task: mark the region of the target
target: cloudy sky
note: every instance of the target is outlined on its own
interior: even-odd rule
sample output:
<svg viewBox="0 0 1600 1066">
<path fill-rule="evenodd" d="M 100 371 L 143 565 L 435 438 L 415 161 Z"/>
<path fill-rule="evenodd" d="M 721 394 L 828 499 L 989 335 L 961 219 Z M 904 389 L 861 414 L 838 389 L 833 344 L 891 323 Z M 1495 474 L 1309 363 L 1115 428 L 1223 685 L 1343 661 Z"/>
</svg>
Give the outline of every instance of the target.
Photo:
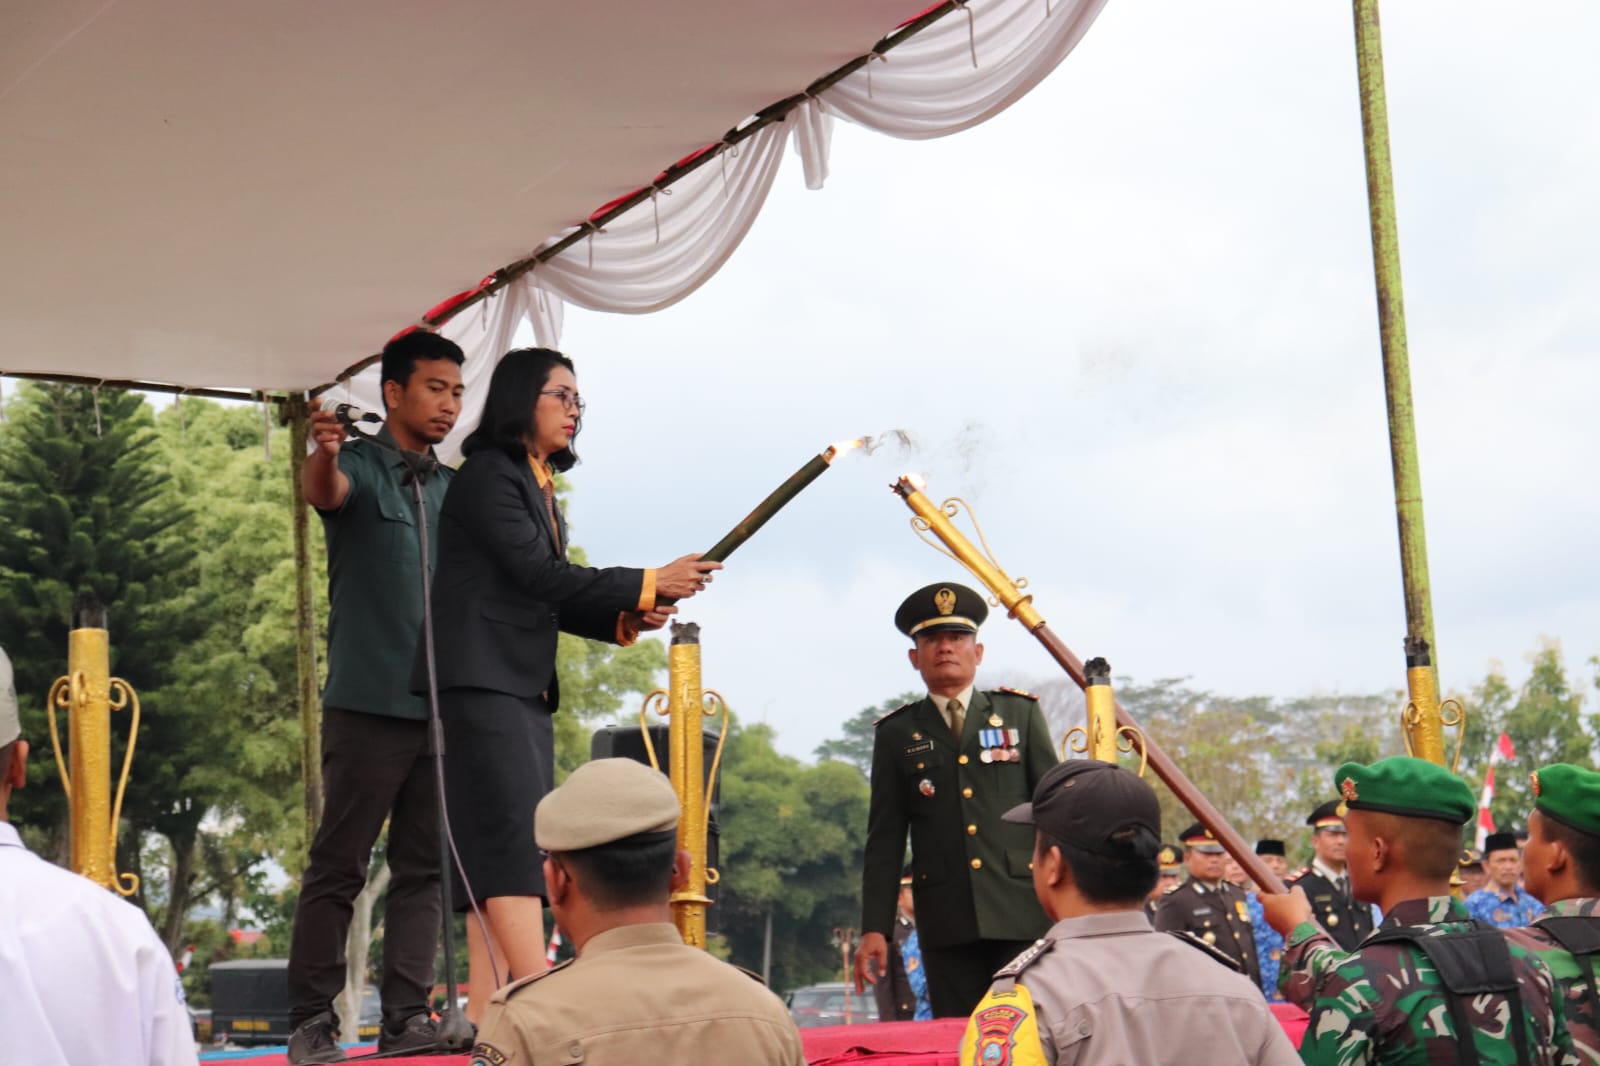
<svg viewBox="0 0 1600 1066">
<path fill-rule="evenodd" d="M 1081 656 L 1102 655 L 1135 679 L 1188 676 L 1196 686 L 1235 695 L 1378 691 L 1403 686 L 1403 611 L 1370 256 L 1353 41 L 1348 4 L 1111 2 L 1076 52 L 1033 94 L 988 125 L 939 142 L 909 144 L 839 125 L 826 189 L 808 193 L 792 158 L 754 231 L 717 278 L 673 309 L 637 319 L 569 310 L 564 337 L 590 404 L 568 513 L 594 562 L 654 565 L 711 544 L 779 481 L 831 440 L 904 427 L 919 442 L 914 454 L 856 457 L 830 471 L 747 547 L 684 616 L 703 624 L 705 678 L 747 719 L 771 722 L 785 751 L 805 756 L 854 712 L 916 685 L 891 615 L 911 588 L 965 574 L 916 539 L 887 483 L 904 470 L 923 471 L 936 498 L 959 494 L 974 503 L 1003 565 L 1028 579 L 1046 619 Z M 1600 67 L 1591 61 L 1600 7 L 1549 2 L 1517 9 L 1485 3 L 1389 3 L 1384 34 L 1408 320 L 1440 660 L 1446 687 L 1470 687 L 1498 660 L 1515 683 L 1542 634 L 1561 639 L 1571 666 L 1600 652 L 1594 530 L 1600 518 L 1595 403 L 1600 391 L 1600 275 L 1592 245 L 1600 226 Z M 994 618 L 985 630 L 989 682 L 1058 677 L 1041 648 L 1014 623 Z"/>
</svg>

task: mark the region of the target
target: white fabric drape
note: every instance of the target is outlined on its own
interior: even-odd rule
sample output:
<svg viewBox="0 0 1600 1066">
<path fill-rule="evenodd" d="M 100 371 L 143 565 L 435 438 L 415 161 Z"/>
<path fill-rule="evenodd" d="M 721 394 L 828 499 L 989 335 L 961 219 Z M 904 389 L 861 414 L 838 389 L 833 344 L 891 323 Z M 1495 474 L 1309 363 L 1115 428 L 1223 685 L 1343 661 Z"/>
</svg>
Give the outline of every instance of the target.
<svg viewBox="0 0 1600 1066">
<path fill-rule="evenodd" d="M 1033 88 L 1066 57 L 1087 32 L 1106 0 L 972 0 L 966 5 L 760 131 L 550 259 L 499 292 L 485 307 L 471 307 L 441 329 L 466 351 L 466 401 L 455 432 L 440 450 L 449 462 L 459 457 L 459 441 L 477 422 L 490 372 L 525 319 L 531 319 L 538 345 L 559 347 L 565 302 L 594 310 L 638 314 L 668 307 L 705 283 L 728 259 L 750 229 L 772 186 L 788 139 L 801 159 L 807 188 L 820 189 L 827 178 L 832 126 L 835 115 L 876 131 L 907 139 L 926 139 L 959 132 L 996 115 Z M 376 366 L 330 392 L 328 403 L 351 401 L 374 412 L 383 410 Z"/>
<path fill-rule="evenodd" d="M 993 117 L 1034 87 L 1073 50 L 1103 6 L 1103 0 L 974 0 L 794 110 L 789 115 L 674 184 L 538 268 L 535 284 L 547 311 L 540 333 L 553 345 L 559 342 L 561 300 L 602 312 L 643 313 L 669 306 L 703 284 L 729 258 L 754 221 L 776 177 L 784 138 L 792 138 L 809 189 L 821 189 L 827 176 L 834 115 L 893 136 L 916 139 L 949 135 Z"/>
<path fill-rule="evenodd" d="M 876 131 L 907 139 L 928 139 L 953 134 L 992 118 L 1031 90 L 1069 54 L 1091 26 L 1106 0 L 974 0 L 823 93 L 822 100 L 840 117 Z"/>
</svg>

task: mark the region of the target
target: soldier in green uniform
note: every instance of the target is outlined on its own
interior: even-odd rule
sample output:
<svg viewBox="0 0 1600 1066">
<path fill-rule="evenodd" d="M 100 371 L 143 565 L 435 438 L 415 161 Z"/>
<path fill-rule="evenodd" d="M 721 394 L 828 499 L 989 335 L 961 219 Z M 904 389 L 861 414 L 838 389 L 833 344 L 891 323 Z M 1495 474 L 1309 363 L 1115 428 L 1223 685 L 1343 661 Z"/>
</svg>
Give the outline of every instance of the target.
<svg viewBox="0 0 1600 1066">
<path fill-rule="evenodd" d="M 857 989 L 888 972 L 887 958 L 908 831 L 911 839 L 914 905 L 932 1012 L 937 1017 L 967 1016 L 987 990 L 992 975 L 1050 925 L 1034 894 L 1031 877 L 1032 828 L 1001 822 L 1001 814 L 1030 798 L 1036 783 L 1059 760 L 1036 696 L 1014 690 L 979 691 L 973 683 L 984 652 L 976 634 L 988 611 L 982 595 L 963 585 L 943 583 L 926 586 L 909 596 L 895 615 L 896 626 L 914 642 L 908 656 L 928 687 L 929 697 L 893 711 L 876 723 L 868 830 L 863 867 L 863 934 L 855 961 Z"/>
<path fill-rule="evenodd" d="M 1267 920 L 1287 938 L 1279 985 L 1286 998 L 1311 1012 L 1301 1051 L 1305 1063 L 1316 1064 L 1578 1064 L 1562 1000 L 1549 968 L 1525 947 L 1508 942 L 1501 930 L 1473 921 L 1448 887 L 1459 856 L 1461 830 L 1477 806 L 1469 788 L 1449 770 L 1425 760 L 1397 756 L 1371 765 L 1345 763 L 1334 776 L 1347 810 L 1347 869 L 1355 899 L 1381 905 L 1386 921 L 1353 952 L 1346 952 L 1317 924 L 1303 890 L 1261 897 Z"/>
<path fill-rule="evenodd" d="M 1526 889 L 1549 909 L 1531 925 L 1507 931 L 1509 941 L 1525 946 L 1545 962 L 1564 991 L 1568 1025 L 1578 1052 L 1589 1062 L 1600 1062 L 1600 986 L 1596 980 L 1596 965 L 1600 950 L 1600 773 L 1565 763 L 1545 767 L 1531 776 L 1536 805 L 1528 818 L 1529 838 L 1523 858 Z"/>
<path fill-rule="evenodd" d="M 1189 878 L 1158 903 L 1153 924 L 1157 930 L 1193 934 L 1230 959 L 1237 969 L 1259 985 L 1260 972 L 1246 894 L 1239 888 L 1223 879 L 1224 849 L 1201 823 L 1194 823 L 1180 835 Z"/>
</svg>

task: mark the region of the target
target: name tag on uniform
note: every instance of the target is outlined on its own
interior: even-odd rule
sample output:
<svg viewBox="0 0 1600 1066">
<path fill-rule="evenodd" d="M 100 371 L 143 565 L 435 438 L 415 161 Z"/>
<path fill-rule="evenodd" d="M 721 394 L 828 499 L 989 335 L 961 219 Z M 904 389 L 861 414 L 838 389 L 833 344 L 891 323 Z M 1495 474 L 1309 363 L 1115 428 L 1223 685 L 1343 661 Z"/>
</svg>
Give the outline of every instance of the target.
<svg viewBox="0 0 1600 1066">
<path fill-rule="evenodd" d="M 921 753 L 932 751 L 934 746 L 931 740 L 926 740 L 919 743 L 906 747 L 903 751 L 903 756 L 912 756 Z"/>
<path fill-rule="evenodd" d="M 1212 913 L 1212 909 L 1208 906 L 1201 906 L 1193 909 L 1191 913 L 1197 916 L 1204 915 Z"/>
</svg>

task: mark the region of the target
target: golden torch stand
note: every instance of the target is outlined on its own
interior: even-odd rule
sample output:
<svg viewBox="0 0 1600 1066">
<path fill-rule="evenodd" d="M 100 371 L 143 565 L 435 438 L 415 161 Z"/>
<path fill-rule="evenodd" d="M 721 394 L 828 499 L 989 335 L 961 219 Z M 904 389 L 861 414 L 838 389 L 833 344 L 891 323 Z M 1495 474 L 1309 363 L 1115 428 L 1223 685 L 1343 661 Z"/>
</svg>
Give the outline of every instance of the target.
<svg viewBox="0 0 1600 1066">
<path fill-rule="evenodd" d="M 669 718 L 668 773 L 682 809 L 678 827 L 678 847 L 688 852 L 691 860 L 688 880 L 671 898 L 675 923 L 685 943 L 703 949 L 706 945 L 706 909 L 711 902 L 705 889 L 719 880 L 718 870 L 707 866 L 709 818 L 713 791 L 727 734 L 728 712 L 726 703 L 718 692 L 702 690 L 701 660 L 698 623 L 673 623 L 669 660 L 669 689 L 655 691 L 647 697 L 639 719 L 651 765 L 661 769 L 649 732 L 648 717 L 651 711 Z M 722 718 L 709 775 L 704 768 L 703 728 L 706 718 Z"/>
<path fill-rule="evenodd" d="M 54 682 L 47 700 L 51 739 L 69 807 L 71 868 L 76 872 L 124 896 L 132 895 L 138 888 L 138 878 L 131 874 L 118 875 L 114 864 L 117 827 L 135 747 L 140 718 L 140 707 L 136 692 L 124 680 L 109 676 L 109 636 L 102 609 L 81 607 L 69 636 L 68 674 Z M 131 709 L 129 740 L 113 803 L 111 788 L 111 711 Z M 56 711 L 65 710 L 68 715 L 68 760 L 63 760 Z"/>
<path fill-rule="evenodd" d="M 1420 638 L 1407 638 L 1406 649 L 1408 702 L 1402 712 L 1402 734 L 1407 754 L 1458 770 L 1464 734 L 1465 710 L 1461 703 L 1454 699 L 1439 700 L 1437 682 L 1427 641 Z M 1446 764 L 1443 732 L 1447 728 L 1458 729 L 1455 751 L 1451 762 Z"/>
</svg>

